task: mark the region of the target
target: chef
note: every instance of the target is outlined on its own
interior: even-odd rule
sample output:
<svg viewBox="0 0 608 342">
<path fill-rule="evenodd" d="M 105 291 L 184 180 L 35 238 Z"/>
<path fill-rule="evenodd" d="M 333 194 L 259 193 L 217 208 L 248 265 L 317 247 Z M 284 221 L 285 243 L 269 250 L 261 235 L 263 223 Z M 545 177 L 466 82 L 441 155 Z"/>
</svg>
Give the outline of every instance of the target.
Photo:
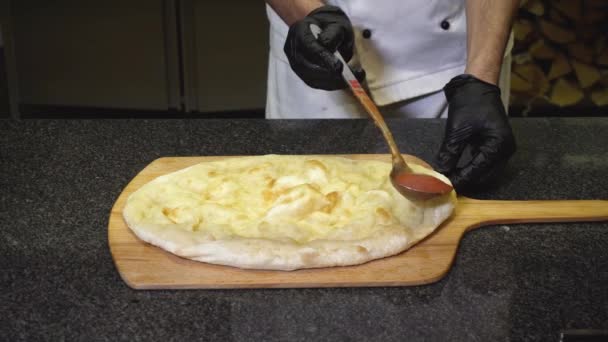
<svg viewBox="0 0 608 342">
<path fill-rule="evenodd" d="M 319 0 L 266 0 L 270 27 L 270 48 L 266 118 L 363 118 L 367 116 L 348 89 L 341 76 L 342 65 L 332 54 L 339 51 L 368 89 L 383 114 L 388 117 L 434 118 L 447 117 L 445 135 L 436 160 L 436 169 L 449 176 L 457 190 L 463 191 L 486 183 L 495 178 L 515 150 L 515 143 L 504 105 L 508 98 L 508 67 L 502 67 L 509 40 L 512 19 L 520 0 L 335 0 L 323 2 Z M 321 27 L 322 32 L 316 40 L 310 29 L 311 23 Z M 472 157 L 462 166 L 459 161 L 466 147 Z M 503 100 L 499 84 L 503 87 Z"/>
</svg>

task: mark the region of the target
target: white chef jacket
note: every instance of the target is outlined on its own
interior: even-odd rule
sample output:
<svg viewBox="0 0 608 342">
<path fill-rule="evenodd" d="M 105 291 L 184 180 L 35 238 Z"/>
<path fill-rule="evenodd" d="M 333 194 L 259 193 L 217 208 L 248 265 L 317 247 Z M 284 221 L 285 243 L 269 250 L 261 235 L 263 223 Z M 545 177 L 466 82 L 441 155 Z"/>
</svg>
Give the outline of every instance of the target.
<svg viewBox="0 0 608 342">
<path fill-rule="evenodd" d="M 440 91 L 451 78 L 464 72 L 466 61 L 466 29 L 465 0 L 330 0 L 325 3 L 340 7 L 350 19 L 355 32 L 355 55 L 351 64 L 360 64 L 366 71 L 367 86 L 375 103 L 380 106 L 412 105 L 418 99 L 425 99 L 425 108 L 433 107 L 425 113 L 417 110 L 404 116 L 417 117 L 436 117 L 445 114 L 445 98 Z M 329 91 L 310 88 L 292 71 L 283 49 L 289 27 L 267 4 L 267 13 L 270 24 L 270 45 L 266 118 L 348 118 L 367 117 L 361 107 L 347 90 Z M 430 99 L 437 104 L 429 105 Z"/>
</svg>

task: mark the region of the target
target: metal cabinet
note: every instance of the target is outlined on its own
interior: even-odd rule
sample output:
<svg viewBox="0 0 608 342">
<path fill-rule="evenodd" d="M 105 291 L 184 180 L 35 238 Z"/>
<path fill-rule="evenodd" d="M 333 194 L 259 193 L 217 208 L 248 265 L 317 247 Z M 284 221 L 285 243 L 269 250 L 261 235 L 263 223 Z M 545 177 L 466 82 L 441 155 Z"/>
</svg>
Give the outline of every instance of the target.
<svg viewBox="0 0 608 342">
<path fill-rule="evenodd" d="M 190 112 L 208 112 L 261 109 L 265 104 L 268 27 L 263 2 L 244 0 L 231 2 L 194 0 L 107 0 L 103 1 L 81 0 L 12 0 L 10 4 L 11 28 L 16 70 L 16 82 L 19 104 L 79 107 L 113 108 L 163 111 L 172 109 Z"/>
<path fill-rule="evenodd" d="M 190 0 L 181 2 L 184 51 L 186 107 L 195 111 L 208 112 L 262 108 L 265 106 L 268 48 L 268 26 L 263 1 L 242 0 L 238 1 L 221 1 Z"/>
<path fill-rule="evenodd" d="M 54 0 L 20 0 L 11 2 L 12 21 L 20 103 L 71 106 L 127 108 L 132 109 L 167 109 L 171 107 L 170 94 L 172 85 L 168 78 L 169 68 L 167 54 L 176 52 L 166 51 L 165 9 L 163 0 L 110 0 L 100 1 Z"/>
</svg>

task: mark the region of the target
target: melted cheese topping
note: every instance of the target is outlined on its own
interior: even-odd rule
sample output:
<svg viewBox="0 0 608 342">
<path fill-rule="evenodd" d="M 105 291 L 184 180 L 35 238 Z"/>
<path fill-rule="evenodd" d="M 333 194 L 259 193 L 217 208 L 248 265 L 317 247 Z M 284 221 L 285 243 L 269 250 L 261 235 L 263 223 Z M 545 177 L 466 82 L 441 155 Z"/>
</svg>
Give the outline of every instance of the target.
<svg viewBox="0 0 608 342">
<path fill-rule="evenodd" d="M 145 185 L 129 197 L 126 207 L 132 217 L 142 226 L 152 226 L 156 229 L 178 229 L 205 240 L 215 240 L 235 238 L 257 238 L 304 243 L 316 240 L 354 240 L 366 238 L 385 228 L 397 226 L 414 230 L 425 221 L 424 207 L 438 205 L 432 201 L 413 202 L 406 199 L 393 188 L 388 177 L 392 165 L 384 162 L 321 156 L 290 156 L 268 155 L 251 157 L 233 158 L 217 161 L 205 162 L 177 172 L 160 177 Z M 449 183 L 446 178 L 430 170 L 414 165 L 417 171 L 434 175 Z"/>
</svg>

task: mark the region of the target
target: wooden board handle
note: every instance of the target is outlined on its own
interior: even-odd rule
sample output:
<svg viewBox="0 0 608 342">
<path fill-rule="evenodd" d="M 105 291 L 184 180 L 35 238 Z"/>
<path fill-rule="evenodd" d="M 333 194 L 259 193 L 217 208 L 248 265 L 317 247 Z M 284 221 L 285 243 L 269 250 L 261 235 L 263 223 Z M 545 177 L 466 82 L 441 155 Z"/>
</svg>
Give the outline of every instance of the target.
<svg viewBox="0 0 608 342">
<path fill-rule="evenodd" d="M 485 225 L 517 223 L 544 222 L 570 222 L 593 221 L 603 221 L 608 220 L 608 200 L 576 200 L 510 201 L 477 200 L 464 197 L 460 197 L 458 205 L 462 209 L 462 216 L 471 223 L 469 230 Z"/>
</svg>

